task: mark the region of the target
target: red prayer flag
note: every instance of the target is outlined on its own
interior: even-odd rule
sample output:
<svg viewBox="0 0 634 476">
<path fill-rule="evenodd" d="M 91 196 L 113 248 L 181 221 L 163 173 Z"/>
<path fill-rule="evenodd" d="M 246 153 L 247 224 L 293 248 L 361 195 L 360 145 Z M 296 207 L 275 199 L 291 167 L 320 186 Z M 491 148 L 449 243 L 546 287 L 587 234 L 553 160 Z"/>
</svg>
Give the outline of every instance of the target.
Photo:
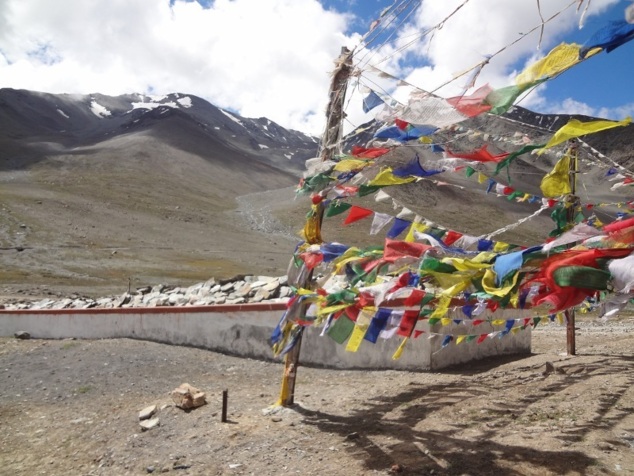
<svg viewBox="0 0 634 476">
<path fill-rule="evenodd" d="M 448 154 L 453 157 L 482 162 L 493 162 L 497 163 L 501 161 L 509 155 L 509 153 L 504 153 L 497 155 L 492 155 L 488 150 L 488 145 L 486 144 L 479 149 L 471 152 L 467 152 L 455 153 L 447 149 Z"/>
<path fill-rule="evenodd" d="M 468 117 L 474 117 L 490 110 L 492 106 L 485 102 L 485 98 L 494 90 L 487 84 L 478 89 L 468 96 L 461 96 L 449 98 L 445 100 L 462 114 Z"/>
<path fill-rule="evenodd" d="M 323 261 L 323 253 L 312 253 L 306 252 L 299 255 L 300 259 L 302 259 L 306 265 L 307 269 L 311 270 L 315 268 L 317 265 Z"/>
<path fill-rule="evenodd" d="M 390 151 L 390 148 L 369 148 L 369 149 L 358 146 L 353 146 L 350 154 L 357 158 L 362 159 L 374 159 Z"/>
<path fill-rule="evenodd" d="M 395 124 L 399 129 L 404 130 L 408 127 L 409 123 L 405 121 L 401 120 L 397 118 L 397 119 L 394 120 Z"/>
<path fill-rule="evenodd" d="M 346 225 L 362 219 L 367 217 L 375 213 L 371 210 L 367 209 L 353 205 L 350 209 L 347 218 L 342 222 Z"/>
<path fill-rule="evenodd" d="M 603 231 L 609 233 L 615 232 L 620 230 L 634 225 L 634 217 L 623 220 L 615 221 L 603 227 Z"/>
<path fill-rule="evenodd" d="M 401 320 L 397 334 L 404 337 L 409 337 L 412 333 L 414 327 L 418 319 L 418 311 L 413 311 L 405 311 Z"/>
<path fill-rule="evenodd" d="M 447 232 L 443 238 L 443 242 L 448 246 L 452 245 L 453 243 L 463 236 L 464 235 L 460 233 L 452 230 L 447 231 Z"/>
<path fill-rule="evenodd" d="M 384 260 L 388 262 L 393 262 L 399 258 L 408 256 L 411 257 L 420 257 L 424 252 L 433 247 L 422 243 L 408 242 L 396 240 L 392 240 L 386 237 L 384 251 Z"/>
</svg>

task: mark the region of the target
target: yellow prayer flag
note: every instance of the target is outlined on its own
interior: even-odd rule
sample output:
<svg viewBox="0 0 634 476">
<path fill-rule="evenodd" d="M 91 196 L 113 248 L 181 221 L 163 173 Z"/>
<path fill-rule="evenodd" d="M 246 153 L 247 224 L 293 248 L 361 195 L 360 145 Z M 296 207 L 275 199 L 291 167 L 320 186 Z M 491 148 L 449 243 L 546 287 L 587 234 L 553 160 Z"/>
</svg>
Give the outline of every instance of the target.
<svg viewBox="0 0 634 476">
<path fill-rule="evenodd" d="M 501 242 L 496 242 L 494 246 L 493 251 L 497 252 L 501 252 L 506 251 L 509 247 L 510 245 L 507 243 L 503 242 L 499 241 Z"/>
<path fill-rule="evenodd" d="M 457 346 L 459 344 L 466 338 L 466 335 L 460 335 L 458 336 L 457 337 L 455 342 Z"/>
<path fill-rule="evenodd" d="M 355 324 L 353 331 L 349 339 L 345 350 L 349 352 L 357 352 L 359 347 L 362 342 L 368 327 L 367 325 L 361 325 Z"/>
<path fill-rule="evenodd" d="M 339 162 L 334 166 L 334 170 L 340 172 L 347 172 L 361 169 L 371 164 L 371 162 L 363 160 L 353 159 L 346 159 Z"/>
<path fill-rule="evenodd" d="M 558 161 L 551 172 L 544 176 L 541 183 L 540 188 L 544 196 L 548 198 L 564 195 L 571 193 L 570 178 L 570 157 L 566 155 Z"/>
<path fill-rule="evenodd" d="M 472 260 L 475 263 L 482 263 L 487 262 L 492 260 L 496 257 L 497 253 L 490 251 L 484 251 L 486 252 L 482 252 L 475 256 Z"/>
<path fill-rule="evenodd" d="M 404 237 L 404 241 L 409 242 L 414 242 L 415 240 L 414 234 L 415 232 L 424 233 L 430 228 L 429 226 L 423 223 L 412 223 L 405 238 Z"/>
<path fill-rule="evenodd" d="M 496 319 L 492 321 L 491 324 L 495 326 L 498 325 L 502 325 L 506 324 L 506 320 L 502 319 Z"/>
<path fill-rule="evenodd" d="M 416 177 L 398 177 L 393 174 L 393 169 L 390 167 L 386 167 L 379 172 L 375 177 L 375 178 L 368 182 L 367 186 L 386 186 L 403 184 L 412 182 L 416 180 Z"/>
<path fill-rule="evenodd" d="M 429 317 L 432 318 L 443 318 L 448 311 L 449 305 L 451 301 L 451 296 L 440 296 L 437 303 L 437 307 Z"/>
<path fill-rule="evenodd" d="M 442 326 L 446 326 L 452 323 L 452 319 L 446 317 L 441 319 L 441 324 Z"/>
<path fill-rule="evenodd" d="M 519 292 L 515 292 L 512 296 L 509 302 L 510 302 L 511 305 L 516 308 L 519 307 L 519 299 L 520 297 Z"/>
<path fill-rule="evenodd" d="M 330 314 L 346 308 L 350 306 L 350 304 L 346 303 L 344 304 L 340 304 L 321 308 L 318 312 L 318 315 Z"/>
<path fill-rule="evenodd" d="M 619 121 L 600 120 L 587 122 L 582 122 L 576 119 L 572 119 L 565 125 L 555 132 L 553 136 L 545 146 L 536 153 L 539 155 L 543 154 L 545 150 L 564 142 L 570 139 L 582 136 L 617 127 L 625 126 L 631 123 L 632 119 L 628 116 L 625 120 Z"/>
<path fill-rule="evenodd" d="M 408 338 L 405 338 L 399 346 L 395 352 L 392 357 L 393 360 L 397 360 L 402 356 L 403 350 L 405 345 L 408 340 Z"/>
<path fill-rule="evenodd" d="M 487 269 L 482 279 L 481 283 L 484 290 L 489 294 L 494 295 L 499 297 L 503 297 L 507 295 L 513 288 L 517 282 L 518 277 L 519 273 L 514 273 L 511 283 L 508 284 L 500 288 L 497 287 L 495 283 L 496 273 L 491 269 Z"/>
<path fill-rule="evenodd" d="M 487 181 L 488 177 L 483 174 L 479 172 L 478 171 L 477 179 L 480 184 L 481 184 Z"/>
<path fill-rule="evenodd" d="M 442 258 L 441 262 L 449 264 L 455 267 L 459 271 L 464 272 L 475 271 L 479 271 L 491 267 L 492 265 L 487 263 L 477 262 L 471 259 L 461 258 L 456 258 L 453 257 L 449 258 Z"/>
<path fill-rule="evenodd" d="M 579 53 L 581 46 L 577 44 L 570 44 L 562 43 L 554 48 L 543 58 L 529 66 L 517 76 L 515 80 L 517 85 L 532 83 L 539 80 L 550 78 L 568 69 L 581 61 Z"/>
</svg>

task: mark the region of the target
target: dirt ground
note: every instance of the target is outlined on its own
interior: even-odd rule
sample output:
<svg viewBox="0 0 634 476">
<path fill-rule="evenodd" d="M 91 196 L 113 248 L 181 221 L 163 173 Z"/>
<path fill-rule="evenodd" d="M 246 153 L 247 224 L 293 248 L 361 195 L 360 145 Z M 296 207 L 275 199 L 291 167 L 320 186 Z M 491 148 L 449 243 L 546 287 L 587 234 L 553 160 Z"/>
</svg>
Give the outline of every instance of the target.
<svg viewBox="0 0 634 476">
<path fill-rule="evenodd" d="M 390 371 L 344 371 L 299 367 L 295 407 L 268 414 L 279 393 L 282 364 L 226 356 L 208 351 L 134 340 L 34 340 L 0 339 L 0 475 L 135 475 L 157 473 L 192 475 L 269 475 L 292 474 L 321 475 L 421 474 L 454 475 L 589 475 L 634 473 L 634 355 L 634 318 L 624 317 L 606 322 L 581 316 L 577 338 L 578 356 L 565 356 L 565 329 L 552 323 L 533 331 L 533 354 L 529 357 L 488 360 L 437 373 Z M 207 392 L 208 405 L 186 412 L 170 404 L 169 392 L 185 381 Z M 142 432 L 137 412 L 151 404 L 168 405 L 159 411 L 160 426 Z M 222 390 L 229 392 L 229 423 L 221 423 Z"/>
</svg>

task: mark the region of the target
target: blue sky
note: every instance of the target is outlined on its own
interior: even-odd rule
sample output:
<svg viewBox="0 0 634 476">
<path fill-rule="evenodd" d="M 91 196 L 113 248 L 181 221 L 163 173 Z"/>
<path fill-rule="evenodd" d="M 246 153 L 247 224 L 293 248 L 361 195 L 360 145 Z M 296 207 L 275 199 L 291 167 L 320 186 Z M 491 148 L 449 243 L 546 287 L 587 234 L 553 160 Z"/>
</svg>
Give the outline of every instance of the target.
<svg viewBox="0 0 634 476">
<path fill-rule="evenodd" d="M 161 95 L 175 92 L 200 96 L 216 105 L 249 117 L 267 117 L 283 126 L 317 135 L 322 132 L 331 74 L 341 46 L 359 47 L 359 58 L 366 58 L 360 69 L 362 81 L 372 80 L 368 66 L 374 64 L 422 89 L 431 90 L 444 83 L 540 22 L 535 0 L 470 0 L 432 36 L 421 37 L 401 53 L 395 46 L 405 34 L 431 28 L 466 0 L 425 0 L 399 31 L 390 31 L 393 42 L 380 46 L 372 43 L 370 55 L 359 46 L 361 37 L 384 9 L 395 4 L 390 0 L 117 0 L 52 2 L 48 0 L 1 0 L 0 5 L 0 86 L 55 93 L 112 94 L 136 93 Z M 634 41 L 609 54 L 601 53 L 560 76 L 523 99 L 520 105 L 543 112 L 579 113 L 620 119 L 634 111 L 629 68 L 634 58 Z M 536 32 L 494 59 L 482 72 L 476 86 L 488 83 L 495 88 L 510 85 L 517 73 L 561 42 L 582 42 L 611 18 L 622 17 L 630 0 L 591 0 L 583 30 L 578 28 L 580 13 L 571 7 L 546 26 L 540 50 Z M 360 111 L 365 91 L 362 87 L 350 91 L 348 113 L 351 128 L 370 119 Z M 546 17 L 570 4 L 572 0 L 541 0 L 542 12 Z M 438 92 L 444 97 L 461 93 L 465 79 L 454 81 Z M 403 100 L 403 91 L 390 91 Z"/>
<path fill-rule="evenodd" d="M 634 42 L 630 42 L 609 53 L 602 53 L 580 64 L 549 83 L 547 89 L 549 98 L 558 103 L 571 96 L 571 92 L 594 109 L 598 110 L 602 108 L 617 108 L 621 105 L 634 102 L 634 92 L 632 88 L 632 65 L 634 65 Z M 623 20 L 624 8 L 632 2 L 619 2 L 614 5 L 603 15 L 590 18 L 581 30 L 575 29 L 564 41 L 582 44 L 595 32 L 610 20 Z"/>
<path fill-rule="evenodd" d="M 603 52 L 574 67 L 540 87 L 519 103 L 524 106 L 540 112 L 553 113 L 579 113 L 614 119 L 621 119 L 634 113 L 634 92 L 631 86 L 631 72 L 634 61 L 634 41 L 624 45 L 609 53 Z M 510 84 L 515 74 L 560 43 L 586 43 L 595 32 L 612 20 L 624 21 L 625 9 L 633 3 L 628 0 L 595 2 L 596 9 L 588 8 L 581 29 L 580 24 L 585 3 L 579 9 L 569 8 L 552 24 L 546 24 L 544 37 L 538 51 L 536 38 L 523 40 L 529 44 L 529 48 L 518 48 L 504 66 L 492 67 L 495 72 L 487 77 L 485 73 L 478 85 L 488 82 L 495 88 Z M 468 12 L 464 9 L 457 14 L 485 20 L 480 24 L 491 30 L 504 29 L 511 31 L 505 38 L 509 44 L 519 33 L 538 23 L 521 20 L 519 12 L 514 16 L 514 4 L 523 3 L 525 8 L 533 8 L 533 16 L 536 11 L 535 2 L 508 2 L 504 5 L 494 1 L 472 0 L 469 7 L 488 9 L 508 9 L 487 24 L 486 17 L 478 16 L 472 11 Z M 385 5 L 391 5 L 392 2 L 332 0 L 323 0 L 323 4 L 328 8 L 352 12 L 356 20 L 348 24 L 352 30 L 361 33 L 366 30 L 369 23 L 379 15 Z M 432 90 L 446 78 L 426 81 L 421 77 L 414 83 L 424 89 Z M 504 42 L 499 38 L 489 46 L 481 45 L 479 51 L 482 55 L 495 51 Z M 417 58 L 419 65 L 426 65 L 434 68 L 434 58 Z M 412 61 L 402 61 L 405 76 L 416 77 L 411 71 L 407 72 L 407 66 L 416 67 Z M 448 0 L 445 13 L 451 12 L 461 2 Z M 552 11 L 556 11 L 571 2 L 549 2 L 558 4 Z M 465 30 L 457 29 L 448 35 L 464 36 Z M 452 29 L 452 19 L 442 28 L 445 32 Z M 475 26 L 467 35 L 482 35 Z M 548 2 L 542 2 L 544 18 L 548 17 L 544 7 Z M 464 49 L 469 49 L 469 43 L 464 41 Z M 464 62 L 466 68 L 470 63 Z M 452 54 L 449 48 L 447 54 Z"/>
</svg>

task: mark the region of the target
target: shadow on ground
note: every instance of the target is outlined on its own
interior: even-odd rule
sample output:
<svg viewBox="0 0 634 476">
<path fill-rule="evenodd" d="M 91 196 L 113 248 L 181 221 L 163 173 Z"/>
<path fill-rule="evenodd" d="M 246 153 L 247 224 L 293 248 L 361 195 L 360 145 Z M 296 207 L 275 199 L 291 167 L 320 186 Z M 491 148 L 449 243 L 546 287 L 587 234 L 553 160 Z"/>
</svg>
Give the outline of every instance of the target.
<svg viewBox="0 0 634 476">
<path fill-rule="evenodd" d="M 340 435 L 346 442 L 346 450 L 360 460 L 369 471 L 390 469 L 401 474 L 476 474 L 499 475 L 548 474 L 587 474 L 592 467 L 599 471 L 602 463 L 571 446 L 597 431 L 611 430 L 634 409 L 623 405 L 624 394 L 634 381 L 633 357 L 595 355 L 585 361 L 563 362 L 552 372 L 544 371 L 544 363 L 516 366 L 513 370 L 485 372 L 491 368 L 491 363 L 482 363 L 467 371 L 450 371 L 448 377 L 449 383 L 429 385 L 412 381 L 404 390 L 395 389 L 395 393 L 363 401 L 360 397 L 359 408 L 342 417 L 334 412 L 314 411 L 296 405 L 295 410 L 303 415 L 306 424 L 313 425 L 321 431 Z M 596 386 L 607 377 L 617 381 L 594 399 L 592 411 L 569 427 L 555 427 L 564 410 L 558 407 L 544 410 L 543 401 L 565 402 L 572 407 L 571 396 L 581 387 Z M 543 418 L 543 425 L 551 425 L 552 432 L 539 435 L 554 437 L 561 444 L 523 444 L 525 427 L 541 423 L 538 418 Z M 518 393 L 518 378 L 527 380 Z M 612 441 L 617 446 L 624 442 Z"/>
</svg>

